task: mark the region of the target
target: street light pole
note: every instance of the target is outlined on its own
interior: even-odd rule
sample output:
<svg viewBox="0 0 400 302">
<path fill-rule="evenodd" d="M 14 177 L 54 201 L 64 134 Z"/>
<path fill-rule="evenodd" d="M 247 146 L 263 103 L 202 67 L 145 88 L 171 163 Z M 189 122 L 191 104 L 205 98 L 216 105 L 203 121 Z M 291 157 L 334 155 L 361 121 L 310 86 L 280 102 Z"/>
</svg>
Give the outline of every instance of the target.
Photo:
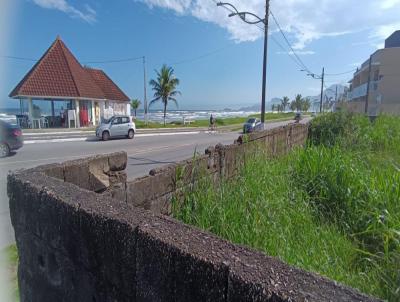
<svg viewBox="0 0 400 302">
<path fill-rule="evenodd" d="M 266 6 L 265 17 L 266 18 L 262 19 L 256 15 L 250 12 L 239 12 L 236 7 L 229 3 L 219 2 L 216 6 L 222 6 L 231 7 L 228 9 L 232 12 L 228 17 L 238 16 L 246 23 L 254 25 L 255 24 L 264 23 L 264 45 L 263 68 L 262 89 L 261 112 L 261 121 L 264 126 L 265 120 L 265 116 L 266 94 L 266 85 L 267 65 L 268 43 L 268 34 L 269 16 L 270 0 L 266 0 Z M 247 20 L 246 17 L 247 15 L 252 16 L 253 20 Z M 230 10 L 233 9 L 234 11 Z"/>
<path fill-rule="evenodd" d="M 320 113 L 322 113 L 323 99 L 324 82 L 325 73 L 324 68 L 322 69 L 321 82 L 321 90 L 320 105 Z"/>
<path fill-rule="evenodd" d="M 144 116 L 146 126 L 148 122 L 148 113 L 147 96 L 147 84 L 146 73 L 146 69 L 145 56 L 143 56 L 143 63 L 144 81 Z"/>
<path fill-rule="evenodd" d="M 266 0 L 266 9 L 264 23 L 265 30 L 264 31 L 264 48 L 263 65 L 263 69 L 262 90 L 262 94 L 261 115 L 261 122 L 264 126 L 265 120 L 265 116 L 266 96 L 266 81 L 267 65 L 268 45 L 268 36 L 269 16 L 269 1 L 271 0 Z"/>
</svg>

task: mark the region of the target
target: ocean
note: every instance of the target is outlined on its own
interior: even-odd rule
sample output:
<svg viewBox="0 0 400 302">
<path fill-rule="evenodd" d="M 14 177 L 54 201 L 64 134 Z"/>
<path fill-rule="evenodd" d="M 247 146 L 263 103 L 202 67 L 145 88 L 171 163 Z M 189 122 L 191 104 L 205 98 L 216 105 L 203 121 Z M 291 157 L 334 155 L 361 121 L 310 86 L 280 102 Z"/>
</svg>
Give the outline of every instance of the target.
<svg viewBox="0 0 400 302">
<path fill-rule="evenodd" d="M 217 118 L 244 117 L 254 114 L 259 113 L 254 111 L 238 110 L 171 110 L 167 112 L 167 118 L 166 116 L 167 123 L 175 121 L 192 120 L 205 120 L 209 119 L 211 114 Z M 16 119 L 15 115 L 19 113 L 19 109 L 5 108 L 7 109 L 0 109 L 0 119 L 12 123 L 16 123 Z M 163 123 L 163 110 L 151 110 L 148 115 L 149 121 L 154 122 Z M 144 113 L 142 110 L 137 112 L 137 118 L 140 120 L 144 120 Z"/>
</svg>

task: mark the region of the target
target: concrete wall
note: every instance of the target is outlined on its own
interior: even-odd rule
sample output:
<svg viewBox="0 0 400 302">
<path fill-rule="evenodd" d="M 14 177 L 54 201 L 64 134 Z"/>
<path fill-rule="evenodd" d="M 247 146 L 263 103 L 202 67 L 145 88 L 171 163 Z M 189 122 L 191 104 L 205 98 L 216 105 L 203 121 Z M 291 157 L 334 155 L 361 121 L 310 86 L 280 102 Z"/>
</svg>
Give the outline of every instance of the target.
<svg viewBox="0 0 400 302">
<path fill-rule="evenodd" d="M 129 180 L 123 185 L 110 186 L 104 194 L 111 197 L 148 210 L 166 215 L 170 214 L 171 208 L 171 199 L 176 192 L 191 184 L 195 183 L 198 177 L 203 176 L 212 177 L 216 183 L 222 178 L 231 178 L 237 173 L 245 162 L 246 158 L 251 156 L 256 152 L 262 151 L 274 156 L 286 153 L 295 146 L 299 146 L 304 144 L 306 140 L 308 132 L 308 125 L 300 124 L 293 124 L 291 125 L 277 128 L 273 130 L 256 133 L 239 137 L 234 144 L 228 145 L 218 145 L 214 147 L 209 147 L 205 152 L 205 154 L 194 159 L 187 160 L 150 171 L 149 175 L 133 180 Z"/>
<path fill-rule="evenodd" d="M 157 202 L 154 212 L 137 207 L 132 200 L 124 199 L 123 195 L 140 195 L 136 200 L 156 200 L 157 192 L 172 192 L 178 185 L 168 182 L 177 172 L 177 166 L 154 171 L 146 178 L 127 182 L 124 171 L 127 161 L 126 154 L 119 153 L 106 156 L 101 156 L 12 173 L 8 177 L 8 190 L 11 216 L 20 258 L 18 273 L 21 301 L 182 301 L 378 301 L 323 277 L 287 265 L 279 260 L 247 248 L 232 244 L 209 233 L 197 229 L 160 214 Z M 218 177 L 234 175 L 239 163 L 238 158 L 253 148 L 269 146 L 271 155 L 285 152 L 295 145 L 304 143 L 308 128 L 297 126 L 270 132 L 266 135 L 254 134 L 248 138 L 240 137 L 235 145 L 217 147 L 198 159 L 198 163 Z M 178 169 L 184 182 L 195 175 L 192 168 Z M 180 165 L 189 168 L 194 163 L 189 161 Z M 112 191 L 116 198 L 111 197 Z"/>
</svg>

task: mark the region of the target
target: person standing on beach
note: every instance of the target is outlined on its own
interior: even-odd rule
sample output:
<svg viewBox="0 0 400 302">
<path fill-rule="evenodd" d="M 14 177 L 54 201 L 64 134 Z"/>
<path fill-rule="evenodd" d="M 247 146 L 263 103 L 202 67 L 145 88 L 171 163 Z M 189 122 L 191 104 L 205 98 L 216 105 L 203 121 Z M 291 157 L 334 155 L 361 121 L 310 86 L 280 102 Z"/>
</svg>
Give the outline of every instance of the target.
<svg viewBox="0 0 400 302">
<path fill-rule="evenodd" d="M 213 115 L 211 113 L 210 120 L 210 126 L 211 130 L 214 130 L 215 128 L 215 120 Z"/>
</svg>

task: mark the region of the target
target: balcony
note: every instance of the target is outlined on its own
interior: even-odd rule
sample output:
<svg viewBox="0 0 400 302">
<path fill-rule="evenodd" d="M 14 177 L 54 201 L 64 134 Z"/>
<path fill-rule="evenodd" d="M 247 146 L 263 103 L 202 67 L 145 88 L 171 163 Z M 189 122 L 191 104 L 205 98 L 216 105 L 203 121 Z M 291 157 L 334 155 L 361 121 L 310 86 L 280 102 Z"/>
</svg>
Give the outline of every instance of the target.
<svg viewBox="0 0 400 302">
<path fill-rule="evenodd" d="M 354 90 L 350 91 L 348 96 L 350 101 L 351 100 L 361 97 L 368 95 L 367 94 L 367 83 L 365 83 L 361 85 L 354 88 L 352 89 Z"/>
</svg>

